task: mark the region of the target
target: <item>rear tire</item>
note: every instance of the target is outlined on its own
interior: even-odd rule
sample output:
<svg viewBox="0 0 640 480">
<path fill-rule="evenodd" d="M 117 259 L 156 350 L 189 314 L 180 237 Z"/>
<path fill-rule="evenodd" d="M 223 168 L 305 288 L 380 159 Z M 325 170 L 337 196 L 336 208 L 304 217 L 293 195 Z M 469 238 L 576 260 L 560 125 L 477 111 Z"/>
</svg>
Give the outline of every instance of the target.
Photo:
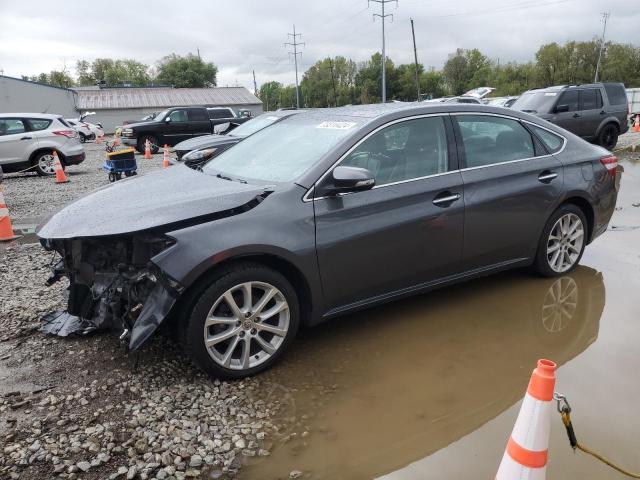
<svg viewBox="0 0 640 480">
<path fill-rule="evenodd" d="M 33 160 L 33 165 L 37 174 L 41 176 L 50 176 L 55 175 L 54 158 L 51 151 L 46 151 L 37 154 Z M 61 158 L 60 161 L 63 171 L 66 167 Z"/>
<path fill-rule="evenodd" d="M 609 150 L 613 150 L 617 144 L 619 133 L 618 127 L 613 123 L 609 123 L 604 126 L 601 130 L 598 136 L 598 144 L 603 147 Z"/>
<path fill-rule="evenodd" d="M 556 277 L 572 271 L 579 264 L 588 240 L 588 224 L 584 212 L 574 204 L 564 204 L 559 207 L 549 218 L 543 230 L 538 247 L 535 261 L 533 267 L 540 274 L 547 277 Z"/>
<path fill-rule="evenodd" d="M 139 153 L 144 154 L 145 150 L 145 145 L 147 138 L 151 144 L 150 149 L 151 153 L 154 154 L 158 153 L 160 146 L 158 145 L 158 141 L 154 136 L 150 135 L 144 135 L 139 138 L 137 144 L 136 148 Z"/>
<path fill-rule="evenodd" d="M 295 290 L 287 279 L 278 272 L 258 264 L 245 263 L 234 265 L 216 275 L 204 292 L 195 299 L 182 335 L 185 350 L 199 367 L 212 377 L 229 379 L 246 377 L 268 369 L 274 364 L 290 344 L 297 333 L 300 320 L 298 299 Z"/>
<path fill-rule="evenodd" d="M 87 140 L 87 138 L 83 133 L 79 132 L 79 139 L 81 143 L 85 143 Z"/>
</svg>

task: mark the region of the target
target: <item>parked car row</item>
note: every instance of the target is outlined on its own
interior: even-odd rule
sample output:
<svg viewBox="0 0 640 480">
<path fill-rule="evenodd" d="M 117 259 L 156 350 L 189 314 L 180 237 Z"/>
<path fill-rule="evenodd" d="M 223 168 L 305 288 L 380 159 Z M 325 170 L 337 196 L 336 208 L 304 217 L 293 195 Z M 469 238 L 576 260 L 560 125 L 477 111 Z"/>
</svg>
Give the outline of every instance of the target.
<svg viewBox="0 0 640 480">
<path fill-rule="evenodd" d="M 517 110 L 470 104 L 418 102 L 308 110 L 273 119 L 254 119 L 255 131 L 195 169 L 180 165 L 117 183 L 82 198 L 57 213 L 38 232 L 43 246 L 62 255 L 52 278 L 69 277 L 68 315 L 57 317 L 57 323 L 82 317 L 87 327 L 116 329 L 133 351 L 143 345 L 162 323 L 172 324 L 193 360 L 210 375 L 228 378 L 243 377 L 270 368 L 292 342 L 298 329 L 350 312 L 505 269 L 530 266 L 544 276 L 562 276 L 576 267 L 587 245 L 606 230 L 617 200 L 617 159 L 609 152 L 537 116 Z M 114 209 L 120 212 L 117 223 L 109 215 Z"/>
</svg>

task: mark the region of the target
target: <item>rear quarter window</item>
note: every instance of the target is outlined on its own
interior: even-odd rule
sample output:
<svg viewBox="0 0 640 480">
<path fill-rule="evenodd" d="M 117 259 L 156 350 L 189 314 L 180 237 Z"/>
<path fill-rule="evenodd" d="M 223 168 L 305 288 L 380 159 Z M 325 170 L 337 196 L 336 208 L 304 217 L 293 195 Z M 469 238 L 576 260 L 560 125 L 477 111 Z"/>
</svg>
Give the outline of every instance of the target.
<svg viewBox="0 0 640 480">
<path fill-rule="evenodd" d="M 29 124 L 31 132 L 32 131 L 38 131 L 47 129 L 52 122 L 50 119 L 27 119 L 27 123 Z"/>
<path fill-rule="evenodd" d="M 605 91 L 610 105 L 626 105 L 628 101 L 627 98 L 626 92 L 623 85 L 619 84 L 604 84 Z"/>
<path fill-rule="evenodd" d="M 60 123 L 66 127 L 71 127 L 71 125 L 67 124 L 69 123 L 64 120 L 64 119 L 60 117 L 61 118 L 57 118 L 57 119 Z"/>
<path fill-rule="evenodd" d="M 558 135 L 555 134 L 545 129 L 538 127 L 534 125 L 530 125 L 534 133 L 549 152 L 550 153 L 557 153 L 562 147 L 564 143 L 564 139 Z"/>
</svg>

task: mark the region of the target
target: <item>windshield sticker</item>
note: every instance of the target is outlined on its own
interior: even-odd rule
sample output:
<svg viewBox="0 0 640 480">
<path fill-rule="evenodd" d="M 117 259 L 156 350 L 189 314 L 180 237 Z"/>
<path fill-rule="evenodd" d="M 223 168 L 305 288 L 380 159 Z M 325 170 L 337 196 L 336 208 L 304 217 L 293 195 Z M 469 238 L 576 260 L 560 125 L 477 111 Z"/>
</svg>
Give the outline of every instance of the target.
<svg viewBox="0 0 640 480">
<path fill-rule="evenodd" d="M 318 125 L 316 128 L 331 129 L 349 129 L 356 125 L 356 123 L 354 122 L 327 121 L 326 121 Z"/>
<path fill-rule="evenodd" d="M 557 94 L 557 92 L 545 92 L 544 95 L 547 96 L 556 96 Z"/>
</svg>

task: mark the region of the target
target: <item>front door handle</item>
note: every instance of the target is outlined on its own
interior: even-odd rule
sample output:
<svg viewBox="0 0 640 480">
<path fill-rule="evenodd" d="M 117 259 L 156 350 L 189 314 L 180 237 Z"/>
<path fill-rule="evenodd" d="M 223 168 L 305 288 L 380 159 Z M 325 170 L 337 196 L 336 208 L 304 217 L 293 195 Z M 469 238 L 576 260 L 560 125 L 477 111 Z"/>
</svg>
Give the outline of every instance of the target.
<svg viewBox="0 0 640 480">
<path fill-rule="evenodd" d="M 435 197 L 432 203 L 437 206 L 443 206 L 445 207 L 458 200 L 462 197 L 460 194 L 447 191 L 442 193 Z"/>
<path fill-rule="evenodd" d="M 33 138 L 30 136 L 26 136 L 19 139 L 22 140 L 29 140 Z"/>
<path fill-rule="evenodd" d="M 538 180 L 543 183 L 548 183 L 550 182 L 558 176 L 558 173 L 547 170 L 545 170 L 538 176 Z"/>
<path fill-rule="evenodd" d="M 580 118 L 581 116 L 580 114 L 576 113 L 574 113 L 573 116 L 573 118 Z"/>
</svg>

